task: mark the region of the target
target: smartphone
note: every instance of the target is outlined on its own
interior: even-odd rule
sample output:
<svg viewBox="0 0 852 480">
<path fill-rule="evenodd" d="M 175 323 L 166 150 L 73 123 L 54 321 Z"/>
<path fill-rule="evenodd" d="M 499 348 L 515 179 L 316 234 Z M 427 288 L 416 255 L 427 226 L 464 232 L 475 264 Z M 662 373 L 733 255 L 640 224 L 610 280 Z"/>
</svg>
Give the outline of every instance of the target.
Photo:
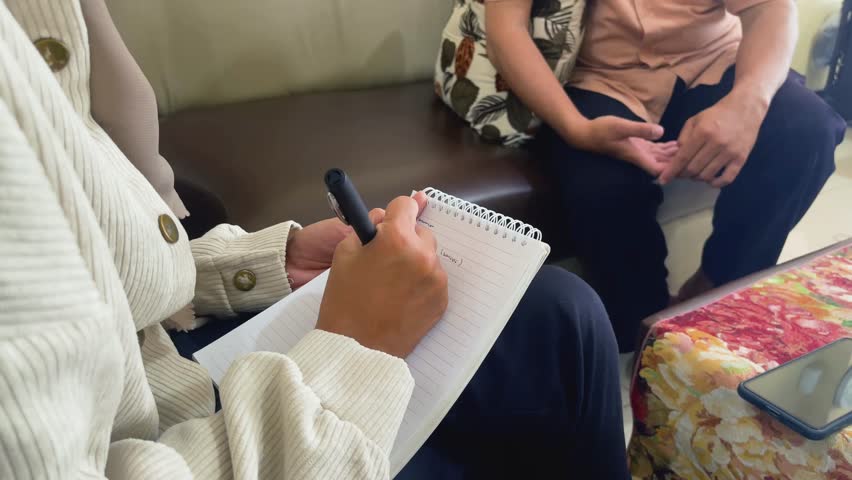
<svg viewBox="0 0 852 480">
<path fill-rule="evenodd" d="M 820 440 L 852 423 L 852 337 L 839 340 L 741 383 L 737 391 L 741 397 L 807 438 L 813 440 Z"/>
</svg>

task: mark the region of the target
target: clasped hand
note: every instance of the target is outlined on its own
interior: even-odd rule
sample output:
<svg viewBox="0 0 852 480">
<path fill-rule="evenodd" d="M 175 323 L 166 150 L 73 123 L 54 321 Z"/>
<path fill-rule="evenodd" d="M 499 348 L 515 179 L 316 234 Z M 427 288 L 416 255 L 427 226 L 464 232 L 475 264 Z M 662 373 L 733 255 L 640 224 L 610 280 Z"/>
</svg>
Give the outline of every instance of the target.
<svg viewBox="0 0 852 480">
<path fill-rule="evenodd" d="M 736 179 L 746 162 L 756 142 L 760 128 L 766 113 L 766 108 L 734 92 L 716 104 L 691 118 L 686 122 L 677 141 L 657 142 L 665 134 L 662 126 L 607 116 L 588 121 L 569 142 L 576 147 L 603 154 L 632 163 L 657 178 L 662 186 L 678 177 L 691 179 L 708 183 L 717 188 L 729 185 Z"/>
<path fill-rule="evenodd" d="M 686 122 L 678 140 L 679 149 L 658 178 L 660 184 L 665 185 L 676 177 L 690 178 L 696 180 L 706 182 L 716 188 L 721 188 L 733 183 L 741 171 L 756 143 L 760 128 L 766 113 L 766 109 L 738 97 L 733 94 L 723 98 L 720 102 L 691 118 Z"/>
</svg>

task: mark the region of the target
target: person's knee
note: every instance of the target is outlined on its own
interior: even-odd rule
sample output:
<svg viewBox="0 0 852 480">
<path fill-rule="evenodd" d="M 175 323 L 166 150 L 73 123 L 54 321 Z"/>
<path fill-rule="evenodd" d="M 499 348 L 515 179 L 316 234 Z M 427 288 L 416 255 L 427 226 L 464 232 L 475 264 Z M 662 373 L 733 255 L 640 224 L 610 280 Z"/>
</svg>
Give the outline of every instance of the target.
<svg viewBox="0 0 852 480">
<path fill-rule="evenodd" d="M 802 86 L 789 81 L 778 93 L 769 114 L 764 122 L 763 142 L 770 142 L 775 153 L 768 161 L 773 165 L 772 169 L 779 180 L 787 179 L 792 185 L 806 179 L 812 179 L 824 183 L 835 170 L 834 150 L 843 139 L 846 129 L 845 121 L 826 103 L 814 93 Z"/>
<path fill-rule="evenodd" d="M 590 304 L 599 303 L 598 296 L 594 291 L 585 281 L 575 274 L 558 266 L 544 265 L 533 280 L 530 289 L 536 292 L 540 300 L 555 304 L 570 303 Z"/>
<path fill-rule="evenodd" d="M 555 324 L 551 328 L 562 331 L 570 331 L 569 335 L 583 341 L 588 341 L 600 347 L 617 349 L 613 332 L 606 310 L 598 295 L 586 282 L 576 275 L 561 268 L 552 266 L 544 266 L 531 284 L 530 291 L 535 291 L 535 297 L 531 299 L 539 307 L 555 313 L 554 315 L 542 315 L 541 318 L 551 318 Z"/>
<path fill-rule="evenodd" d="M 845 134 L 847 126 L 844 120 L 835 110 L 816 94 L 803 86 L 793 82 L 789 81 L 777 94 L 772 110 L 766 120 L 774 130 L 779 139 L 789 140 L 801 146 L 805 151 L 824 150 L 833 151 L 835 147 L 841 143 Z"/>
<path fill-rule="evenodd" d="M 842 142 L 846 129 L 846 123 L 832 108 L 820 99 L 815 98 L 808 105 L 804 112 L 793 121 L 793 128 L 788 132 L 804 144 L 807 151 L 823 150 L 833 152 L 835 147 Z M 833 164 L 833 154 L 831 159 Z"/>
</svg>

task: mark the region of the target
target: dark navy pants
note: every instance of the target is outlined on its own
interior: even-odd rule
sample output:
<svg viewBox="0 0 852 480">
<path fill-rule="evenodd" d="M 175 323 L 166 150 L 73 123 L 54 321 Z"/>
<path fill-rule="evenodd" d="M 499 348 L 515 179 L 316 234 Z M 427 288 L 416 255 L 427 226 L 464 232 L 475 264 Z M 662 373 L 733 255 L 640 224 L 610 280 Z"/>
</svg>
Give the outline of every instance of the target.
<svg viewBox="0 0 852 480">
<path fill-rule="evenodd" d="M 540 271 L 491 351 L 460 398 L 430 438 L 397 478 L 402 479 L 532 479 L 537 478 L 628 479 L 619 382 L 617 346 L 605 311 L 596 293 L 579 278 L 559 268 L 546 266 Z"/>
<path fill-rule="evenodd" d="M 402 479 L 525 479 L 530 478 L 629 479 L 625 449 L 620 392 L 617 344 L 603 306 L 595 292 L 577 276 L 555 267 L 545 266 L 537 275 L 499 338 L 468 386 L 438 428 L 397 478 Z M 181 352 L 187 357 L 238 323 L 216 321 L 193 332 L 174 334 L 173 339 Z"/>
<path fill-rule="evenodd" d="M 636 346 L 638 326 L 643 319 L 665 308 L 669 302 L 665 261 L 667 250 L 664 235 L 656 219 L 658 208 L 663 200 L 663 191 L 649 174 L 627 162 L 597 154 L 577 150 L 566 144 L 552 129 L 546 128 L 539 135 L 535 147 L 558 183 L 559 195 L 566 213 L 565 227 L 569 232 L 588 279 L 604 301 L 622 351 L 632 351 Z M 823 100 L 803 85 L 801 76 L 792 72 L 772 102 L 751 155 L 734 183 L 722 189 L 714 210 L 713 231 L 704 247 L 701 267 L 715 285 L 721 285 L 776 264 L 789 233 L 806 212 L 835 168 L 834 151 L 845 135 L 846 123 Z M 666 130 L 664 141 L 677 139 L 686 120 L 720 101 L 733 87 L 736 70 L 732 66 L 717 85 L 700 86 L 689 89 L 679 80 L 661 123 Z M 616 116 L 637 121 L 642 120 L 620 102 L 601 94 L 569 87 L 565 90 L 586 117 Z"/>
</svg>

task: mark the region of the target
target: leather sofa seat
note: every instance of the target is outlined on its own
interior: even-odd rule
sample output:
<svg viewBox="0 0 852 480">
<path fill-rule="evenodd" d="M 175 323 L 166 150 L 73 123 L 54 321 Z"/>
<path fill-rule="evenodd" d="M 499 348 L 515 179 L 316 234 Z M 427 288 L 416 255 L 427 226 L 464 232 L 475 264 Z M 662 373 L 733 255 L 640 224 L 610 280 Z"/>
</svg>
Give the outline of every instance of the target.
<svg viewBox="0 0 852 480">
<path fill-rule="evenodd" d="M 166 117 L 161 126 L 161 153 L 170 161 L 180 182 L 214 195 L 226 208 L 228 221 L 253 231 L 291 218 L 305 224 L 331 216 L 322 181 L 323 172 L 332 167 L 341 167 L 352 177 L 369 207 L 383 206 L 395 196 L 411 194 L 411 190 L 430 186 L 538 226 L 555 249 L 554 258 L 568 255 L 558 204 L 551 200 L 552 189 L 541 168 L 528 151 L 485 144 L 452 113 L 435 99 L 431 83 L 422 82 L 376 89 L 298 95 L 188 110 Z"/>
</svg>

